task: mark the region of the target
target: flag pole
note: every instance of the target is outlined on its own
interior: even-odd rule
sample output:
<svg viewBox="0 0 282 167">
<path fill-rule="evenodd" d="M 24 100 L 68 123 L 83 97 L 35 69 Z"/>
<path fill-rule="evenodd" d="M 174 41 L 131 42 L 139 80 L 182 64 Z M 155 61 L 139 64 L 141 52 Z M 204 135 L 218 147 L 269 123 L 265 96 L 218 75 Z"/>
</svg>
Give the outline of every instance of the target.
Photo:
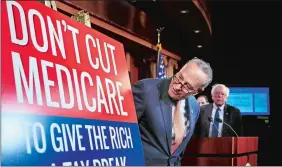
<svg viewBox="0 0 282 167">
<path fill-rule="evenodd" d="M 160 39 L 160 35 L 164 28 L 165 27 L 160 27 L 162 28 L 156 29 L 158 33 L 157 36 L 157 49 L 160 49 L 161 45 Z"/>
<path fill-rule="evenodd" d="M 162 49 L 160 38 L 161 32 L 163 31 L 164 27 L 159 27 L 161 28 L 156 29 L 158 33 L 157 34 L 157 46 L 156 44 L 157 50 L 157 62 L 156 71 L 156 75 L 157 77 L 157 73 L 158 69 L 157 71 L 158 68 L 159 62 L 160 64 L 159 59 L 160 53 Z"/>
</svg>

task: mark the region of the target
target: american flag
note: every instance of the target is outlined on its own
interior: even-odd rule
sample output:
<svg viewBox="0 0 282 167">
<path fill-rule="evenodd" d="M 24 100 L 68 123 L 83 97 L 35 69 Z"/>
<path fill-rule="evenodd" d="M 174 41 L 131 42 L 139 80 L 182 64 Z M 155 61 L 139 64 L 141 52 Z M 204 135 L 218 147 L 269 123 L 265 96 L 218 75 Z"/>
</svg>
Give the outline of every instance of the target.
<svg viewBox="0 0 282 167">
<path fill-rule="evenodd" d="M 158 78 L 166 78 L 166 74 L 165 67 L 163 61 L 163 57 L 159 49 L 158 51 L 158 59 L 157 63 L 156 76 Z"/>
</svg>

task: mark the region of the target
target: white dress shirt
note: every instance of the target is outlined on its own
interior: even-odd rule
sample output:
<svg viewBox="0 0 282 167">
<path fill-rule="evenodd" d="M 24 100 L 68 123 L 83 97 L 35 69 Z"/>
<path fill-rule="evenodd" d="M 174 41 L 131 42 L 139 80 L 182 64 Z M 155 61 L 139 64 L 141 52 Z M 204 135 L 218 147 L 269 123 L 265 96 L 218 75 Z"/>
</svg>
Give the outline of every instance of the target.
<svg viewBox="0 0 282 167">
<path fill-rule="evenodd" d="M 223 105 L 218 108 L 220 108 L 219 113 L 219 117 L 223 122 L 224 120 L 224 116 L 223 118 L 224 112 L 224 105 Z M 213 122 L 215 122 L 215 118 L 214 118 L 216 111 L 218 107 L 219 106 L 217 106 L 213 103 L 212 115 L 211 115 Z M 222 133 L 223 123 L 219 123 L 219 127 L 217 127 L 219 132 L 218 138 L 219 137 L 223 136 L 221 135 Z M 210 138 L 212 134 L 212 130 L 214 125 L 211 123 L 210 124 L 209 132 L 209 136 Z"/>
</svg>

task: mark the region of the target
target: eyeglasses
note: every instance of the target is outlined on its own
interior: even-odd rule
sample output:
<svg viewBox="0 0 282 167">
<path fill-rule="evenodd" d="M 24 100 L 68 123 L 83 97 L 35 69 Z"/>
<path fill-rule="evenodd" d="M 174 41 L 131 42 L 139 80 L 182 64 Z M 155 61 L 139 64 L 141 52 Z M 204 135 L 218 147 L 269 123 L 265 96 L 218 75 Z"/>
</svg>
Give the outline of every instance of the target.
<svg viewBox="0 0 282 167">
<path fill-rule="evenodd" d="M 192 94 L 197 93 L 197 89 L 196 91 L 192 86 L 187 83 L 182 83 L 181 79 L 177 77 L 179 76 L 175 75 L 174 74 L 173 79 L 174 83 L 177 84 L 181 84 L 181 86 L 182 90 L 186 93 L 191 93 Z"/>
<path fill-rule="evenodd" d="M 220 95 L 224 97 L 226 96 L 226 94 L 221 92 L 215 92 L 212 94 L 216 96 L 220 96 Z"/>
</svg>

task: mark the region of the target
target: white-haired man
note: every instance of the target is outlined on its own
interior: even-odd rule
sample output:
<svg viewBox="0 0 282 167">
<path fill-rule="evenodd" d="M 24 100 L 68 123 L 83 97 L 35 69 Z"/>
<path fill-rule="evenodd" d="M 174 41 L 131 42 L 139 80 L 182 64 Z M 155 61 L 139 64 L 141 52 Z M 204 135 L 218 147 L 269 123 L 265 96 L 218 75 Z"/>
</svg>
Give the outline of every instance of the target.
<svg viewBox="0 0 282 167">
<path fill-rule="evenodd" d="M 223 121 L 230 125 L 240 137 L 242 134 L 242 121 L 240 111 L 239 109 L 233 106 L 226 104 L 229 94 L 230 91 L 229 88 L 222 84 L 217 84 L 212 87 L 211 93 L 213 101 L 213 103 L 207 105 L 201 106 L 201 110 L 200 117 L 198 120 L 196 128 L 196 136 L 201 137 L 227 137 L 236 136 L 236 134 L 226 125 L 219 121 Z"/>
</svg>

